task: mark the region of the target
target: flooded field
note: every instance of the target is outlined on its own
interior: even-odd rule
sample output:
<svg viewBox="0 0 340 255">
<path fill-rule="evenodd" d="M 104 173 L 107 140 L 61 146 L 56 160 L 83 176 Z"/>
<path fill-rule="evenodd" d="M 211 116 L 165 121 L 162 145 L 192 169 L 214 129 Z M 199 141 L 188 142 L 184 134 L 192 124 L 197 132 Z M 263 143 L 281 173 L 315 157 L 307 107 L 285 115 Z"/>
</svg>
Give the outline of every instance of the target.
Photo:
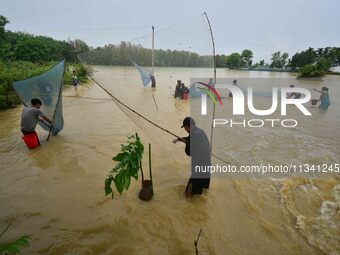
<svg viewBox="0 0 340 255">
<path fill-rule="evenodd" d="M 200 254 L 251 254 L 255 255 L 272 254 L 340 254 L 340 178 L 309 178 L 303 177 L 279 179 L 267 178 L 212 178 L 210 190 L 199 197 L 186 198 L 183 192 L 190 174 L 189 170 L 190 158 L 185 155 L 183 144 L 172 144 L 173 137 L 149 124 L 115 104 L 106 93 L 94 84 L 80 86 L 78 94 L 71 89 L 64 90 L 63 105 L 65 125 L 62 132 L 46 143 L 47 133 L 38 127 L 38 133 L 43 145 L 33 151 L 28 150 L 22 140 L 19 127 L 22 107 L 0 112 L 0 228 L 4 228 L 9 223 L 13 223 L 3 237 L 3 241 L 13 240 L 24 234 L 31 235 L 30 246 L 22 250 L 22 254 L 195 254 L 194 240 L 202 227 L 202 233 L 199 243 Z M 328 111 L 322 113 L 316 108 L 310 108 L 314 119 L 299 119 L 299 127 L 289 131 L 281 129 L 228 129 L 228 136 L 224 139 L 214 139 L 214 153 L 236 164 L 244 164 L 253 162 L 282 163 L 339 163 L 340 145 L 340 111 L 340 76 L 330 76 L 325 78 L 330 89 L 331 105 Z M 151 120 L 180 136 L 186 136 L 185 130 L 180 129 L 183 118 L 190 113 L 189 101 L 173 99 L 173 91 L 177 78 L 189 85 L 190 77 L 209 77 L 211 70 L 196 68 L 160 68 L 155 70 L 157 81 L 156 91 L 142 86 L 139 75 L 133 67 L 96 67 L 93 75 L 102 85 L 118 98 Z M 155 196 L 149 203 L 137 199 L 141 185 L 139 181 L 133 181 L 129 190 L 121 195 L 117 193 L 113 200 L 104 194 L 104 179 L 113 166 L 112 156 L 118 152 L 127 135 L 139 133 L 144 144 L 151 143 L 153 150 L 153 175 Z M 291 77 L 292 74 L 260 72 L 233 72 L 220 69 L 217 77 L 238 78 L 264 78 Z M 294 85 L 320 89 L 322 81 L 297 81 Z M 222 129 L 216 129 L 215 137 L 226 132 Z M 223 102 L 231 107 L 231 102 L 227 97 Z"/>
</svg>

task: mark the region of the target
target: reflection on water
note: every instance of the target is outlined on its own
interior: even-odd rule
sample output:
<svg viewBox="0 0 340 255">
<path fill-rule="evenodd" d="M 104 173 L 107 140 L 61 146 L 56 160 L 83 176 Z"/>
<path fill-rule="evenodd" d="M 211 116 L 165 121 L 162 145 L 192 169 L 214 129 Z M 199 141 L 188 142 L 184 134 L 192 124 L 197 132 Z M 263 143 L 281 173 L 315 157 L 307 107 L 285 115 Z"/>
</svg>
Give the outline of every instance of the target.
<svg viewBox="0 0 340 255">
<path fill-rule="evenodd" d="M 20 137 L 19 127 L 21 108 L 0 112 L 0 206 L 0 225 L 4 226 L 9 222 L 14 222 L 2 241 L 12 240 L 23 234 L 32 235 L 31 245 L 22 251 L 31 254 L 194 254 L 193 241 L 202 227 L 203 231 L 199 243 L 199 251 L 203 254 L 244 254 L 297 254 L 340 254 L 339 179 L 316 179 L 300 178 L 280 180 L 270 179 L 244 179 L 218 178 L 212 179 L 210 191 L 199 197 L 186 199 L 183 194 L 188 177 L 189 158 L 185 155 L 183 146 L 171 143 L 172 137 L 133 115 L 109 100 L 96 100 L 109 98 L 101 89 L 94 85 L 81 86 L 77 98 L 72 90 L 64 91 L 64 110 L 65 126 L 63 131 L 46 143 L 47 133 L 38 128 L 38 133 L 43 143 L 41 147 L 32 151 L 27 150 Z M 222 129 L 215 132 L 228 132 L 227 143 L 214 139 L 214 150 L 221 155 L 239 163 L 261 161 L 276 163 L 290 161 L 322 162 L 326 160 L 336 162 L 339 154 L 339 114 L 336 110 L 339 104 L 340 90 L 334 85 L 340 81 L 338 77 L 328 77 L 330 84 L 331 106 L 326 113 L 319 113 L 318 109 L 311 109 L 320 121 L 307 120 L 301 122 L 302 126 L 292 130 L 262 129 L 256 132 L 248 129 Z M 161 68 L 155 70 L 158 87 L 154 90 L 142 86 L 138 72 L 132 68 L 95 67 L 97 80 L 117 97 L 139 112 L 169 130 L 181 136 L 187 135 L 180 128 L 183 117 L 189 114 L 189 102 L 173 99 L 172 93 L 176 80 L 180 79 L 188 85 L 191 77 L 208 77 L 212 70 L 196 68 Z M 103 182 L 113 163 L 111 157 L 119 150 L 127 135 L 138 131 L 145 144 L 151 141 L 153 149 L 153 175 L 155 196 L 149 203 L 138 200 L 138 193 L 141 186 L 139 181 L 132 182 L 130 190 L 122 195 L 115 195 L 114 200 L 109 197 L 104 197 Z M 218 77 L 284 77 L 290 75 L 282 73 L 250 72 L 233 72 L 218 70 Z M 320 88 L 321 81 L 305 82 L 305 86 Z M 158 110 L 155 106 L 152 96 L 156 99 Z M 225 104 L 231 104 L 226 98 Z"/>
</svg>

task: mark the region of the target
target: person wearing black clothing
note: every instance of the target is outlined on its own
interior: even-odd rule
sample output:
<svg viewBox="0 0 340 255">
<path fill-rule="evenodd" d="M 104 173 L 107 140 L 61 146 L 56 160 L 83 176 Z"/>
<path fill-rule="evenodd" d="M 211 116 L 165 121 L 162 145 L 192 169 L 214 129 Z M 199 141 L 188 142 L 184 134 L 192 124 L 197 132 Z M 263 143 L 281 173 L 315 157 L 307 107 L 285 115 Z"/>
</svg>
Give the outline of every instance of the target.
<svg viewBox="0 0 340 255">
<path fill-rule="evenodd" d="M 173 140 L 173 143 L 180 141 L 185 143 L 185 151 L 188 156 L 191 156 L 191 175 L 185 190 L 187 197 L 196 194 L 202 194 L 203 188 L 209 189 L 211 173 L 209 172 L 202 171 L 211 165 L 211 159 L 209 141 L 207 136 L 204 131 L 196 126 L 194 121 L 191 117 L 186 117 L 183 121 L 182 129 L 184 127 L 189 134 L 189 136 Z M 201 171 L 196 171 L 196 166 L 203 170 Z"/>
<path fill-rule="evenodd" d="M 181 98 L 182 90 L 182 85 L 181 80 L 177 80 L 177 84 L 175 90 L 174 98 Z"/>
</svg>

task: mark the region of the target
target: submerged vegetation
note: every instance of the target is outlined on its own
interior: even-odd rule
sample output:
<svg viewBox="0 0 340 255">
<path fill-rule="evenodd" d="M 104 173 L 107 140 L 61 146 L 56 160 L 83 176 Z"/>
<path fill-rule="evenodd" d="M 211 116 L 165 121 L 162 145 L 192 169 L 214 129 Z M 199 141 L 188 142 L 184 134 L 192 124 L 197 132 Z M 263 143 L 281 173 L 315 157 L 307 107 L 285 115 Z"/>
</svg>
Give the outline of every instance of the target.
<svg viewBox="0 0 340 255">
<path fill-rule="evenodd" d="M 15 254 L 19 253 L 21 249 L 27 246 L 29 246 L 29 242 L 30 236 L 25 235 L 23 236 L 22 236 L 14 242 L 0 243 L 0 255 L 4 255 Z M 7 225 L 7 226 L 0 234 L 0 238 L 4 235 L 11 225 L 11 223 Z"/>
<path fill-rule="evenodd" d="M 21 237 L 15 241 L 10 243 L 0 243 L 0 255 L 15 254 L 19 253 L 22 248 L 29 246 L 29 241 L 27 241 L 31 238 L 28 236 L 23 236 Z"/>
</svg>

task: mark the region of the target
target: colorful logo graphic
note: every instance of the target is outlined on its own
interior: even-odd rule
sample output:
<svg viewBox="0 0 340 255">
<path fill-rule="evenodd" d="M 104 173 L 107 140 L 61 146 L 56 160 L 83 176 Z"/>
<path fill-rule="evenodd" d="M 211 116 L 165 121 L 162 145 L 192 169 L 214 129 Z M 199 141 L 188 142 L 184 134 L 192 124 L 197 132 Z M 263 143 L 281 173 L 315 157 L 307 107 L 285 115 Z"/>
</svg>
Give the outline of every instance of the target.
<svg viewBox="0 0 340 255">
<path fill-rule="evenodd" d="M 219 94 L 213 86 L 211 85 L 212 81 L 212 80 L 207 84 L 202 82 L 198 82 L 196 83 L 205 86 L 205 88 L 203 88 L 197 87 L 198 90 L 201 91 L 202 94 L 205 94 L 209 96 L 213 102 L 215 107 L 216 107 L 216 101 L 217 99 L 222 107 L 222 102 L 221 98 Z"/>
</svg>

